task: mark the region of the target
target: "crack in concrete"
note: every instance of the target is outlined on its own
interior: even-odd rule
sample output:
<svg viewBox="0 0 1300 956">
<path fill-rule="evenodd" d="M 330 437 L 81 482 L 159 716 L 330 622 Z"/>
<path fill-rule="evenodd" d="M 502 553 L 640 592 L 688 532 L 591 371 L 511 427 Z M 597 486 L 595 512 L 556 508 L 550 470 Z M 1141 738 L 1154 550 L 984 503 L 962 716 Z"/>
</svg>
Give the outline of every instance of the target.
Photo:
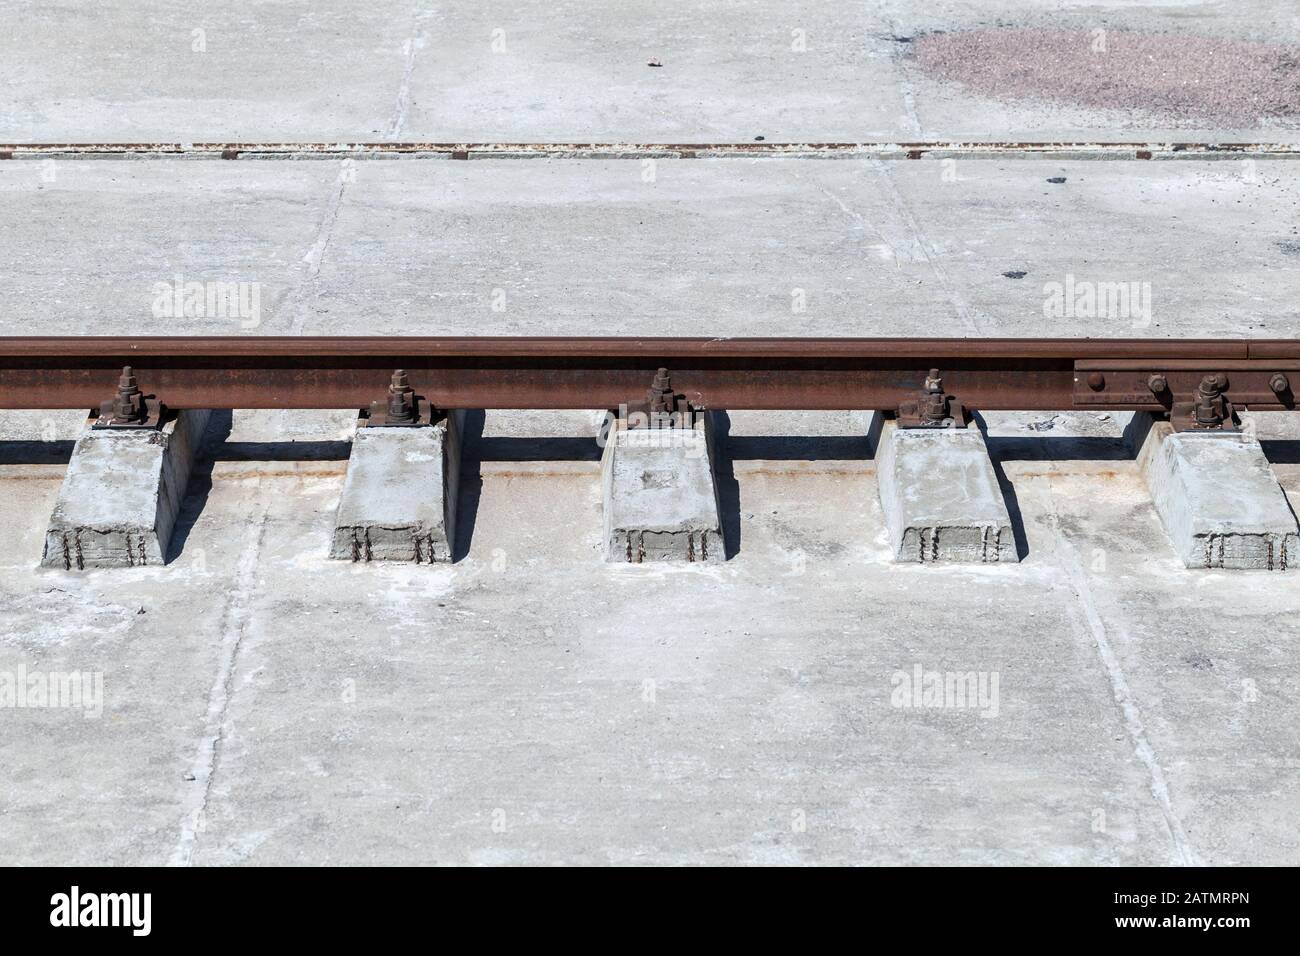
<svg viewBox="0 0 1300 956">
<path fill-rule="evenodd" d="M 252 526 L 239 559 L 234 586 L 231 590 L 223 619 L 220 659 L 216 678 L 210 691 L 204 732 L 189 773 L 191 786 L 198 793 L 181 800 L 186 809 L 182 820 L 180 837 L 169 860 L 169 866 L 191 866 L 198 837 L 206 828 L 206 816 L 227 730 L 229 708 L 234 691 L 233 685 L 239 654 L 249 623 L 251 601 L 255 597 L 258 581 L 257 570 L 266 532 L 268 512 L 264 510 Z"/>
<path fill-rule="evenodd" d="M 978 336 L 983 334 L 965 299 L 960 296 L 955 285 L 937 258 L 932 255 L 922 229 L 892 179 L 885 164 L 880 159 L 873 157 L 868 160 L 884 187 L 891 204 L 911 235 L 913 244 L 936 277 L 958 316 L 971 334 Z"/>
<path fill-rule="evenodd" d="M 295 336 L 302 334 L 307 321 L 309 305 L 313 297 L 312 291 L 323 264 L 348 183 L 348 160 L 343 160 L 340 165 L 337 187 L 331 194 L 321 217 L 311 246 L 301 260 L 307 267 L 304 274 L 289 297 L 293 316 L 288 333 Z"/>
<path fill-rule="evenodd" d="M 898 74 L 898 88 L 904 103 L 905 113 L 904 118 L 908 134 L 918 139 L 923 138 L 923 129 L 917 110 L 913 85 L 907 73 L 909 60 L 905 57 L 900 57 L 898 61 L 899 65 Z M 896 36 L 901 34 L 897 19 L 891 18 L 887 22 L 890 33 Z"/>
<path fill-rule="evenodd" d="M 1134 747 L 1134 752 L 1147 771 L 1150 789 L 1161 811 L 1166 828 L 1180 864 L 1187 866 L 1202 865 L 1173 807 L 1168 785 L 1158 758 L 1147 736 L 1138 704 L 1129 686 L 1121 664 L 1111 645 L 1083 565 L 1067 534 L 1061 529 L 1051 479 L 1049 475 L 1046 480 L 1048 508 L 1047 516 L 1054 532 L 1055 548 L 1059 563 L 1074 594 L 1109 681 L 1113 698 L 1122 715 L 1126 731 Z"/>
<path fill-rule="evenodd" d="M 410 101 L 410 85 L 417 53 L 425 44 L 425 34 L 420 24 L 431 12 L 417 8 L 412 12 L 412 29 L 404 44 L 404 67 L 396 95 L 394 109 L 385 139 L 391 142 L 399 139 L 405 124 Z"/>
</svg>

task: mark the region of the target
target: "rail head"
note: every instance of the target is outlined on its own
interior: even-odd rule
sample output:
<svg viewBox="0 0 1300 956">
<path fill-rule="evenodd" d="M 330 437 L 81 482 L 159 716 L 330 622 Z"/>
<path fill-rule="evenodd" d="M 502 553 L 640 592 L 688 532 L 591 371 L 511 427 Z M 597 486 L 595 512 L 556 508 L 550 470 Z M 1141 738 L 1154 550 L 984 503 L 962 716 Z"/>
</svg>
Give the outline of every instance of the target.
<svg viewBox="0 0 1300 956">
<path fill-rule="evenodd" d="M 324 356 L 531 357 L 563 358 L 680 356 L 690 357 L 798 359 L 967 357 L 1004 360 L 1052 358 L 1078 360 L 1112 358 L 1247 358 L 1256 350 L 1266 357 L 1300 357 L 1300 340 L 1183 339 L 826 337 L 551 337 L 486 336 L 220 336 L 85 336 L 17 337 L 0 337 L 0 358 L 86 358 L 128 355 L 209 358 Z"/>
</svg>

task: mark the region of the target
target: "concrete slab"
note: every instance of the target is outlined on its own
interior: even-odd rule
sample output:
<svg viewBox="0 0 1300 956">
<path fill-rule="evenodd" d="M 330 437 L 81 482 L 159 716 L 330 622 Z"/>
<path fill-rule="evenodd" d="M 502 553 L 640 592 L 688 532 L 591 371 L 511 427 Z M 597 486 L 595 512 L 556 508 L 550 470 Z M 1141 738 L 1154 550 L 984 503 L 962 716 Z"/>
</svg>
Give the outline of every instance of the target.
<svg viewBox="0 0 1300 956">
<path fill-rule="evenodd" d="M 1168 422 L 1149 423 L 1137 458 L 1156 507 L 1177 553 L 1188 568 L 1219 568 L 1241 570 L 1288 570 L 1300 557 L 1300 528 L 1257 438 L 1250 434 L 1174 432 Z"/>
<path fill-rule="evenodd" d="M 130 574 L 39 572 L 31 566 L 63 476 L 62 466 L 0 466 L 0 524 L 11 537 L 0 557 L 0 672 L 101 672 L 103 715 L 65 708 L 0 708 L 0 832 L 14 864 L 641 863 L 1293 865 L 1300 859 L 1294 758 L 1297 715 L 1295 584 L 1286 576 L 1187 571 L 1173 554 L 1135 462 L 1009 462 L 1028 538 L 1028 557 L 1013 567 L 897 565 L 891 558 L 869 462 L 753 460 L 737 465 L 741 550 L 731 562 L 702 569 L 609 565 L 597 560 L 603 544 L 600 467 L 596 461 L 483 461 L 466 558 L 452 566 L 365 568 L 324 556 L 346 463 L 217 460 L 209 493 L 175 562 Z M 924 671 L 985 674 L 985 705 L 916 707 L 905 691 L 918 663 Z M 1300 494 L 1300 464 L 1275 466 L 1289 494 Z"/>
<path fill-rule="evenodd" d="M 1270 0 L 1237 0 L 1233 3 L 1099 1 L 1077 9 L 1044 0 L 949 0 L 845 5 L 834 0 L 758 0 L 738 5 L 701 5 L 690 0 L 570 0 L 558 17 L 552 3 L 455 0 L 433 6 L 398 0 L 375 0 L 360 11 L 348 5 L 316 4 L 308 11 L 261 0 L 239 0 L 197 14 L 182 0 L 111 0 L 91 13 L 77 6 L 7 0 L 0 8 L 8 27 L 0 58 L 0 82 L 10 93 L 0 119 L 0 142 L 251 142 L 320 141 L 699 143 L 726 141 L 999 140 L 1297 141 L 1300 131 L 1283 117 L 1207 118 L 1181 113 L 1031 96 L 990 96 L 924 68 L 914 51 L 925 35 L 999 26 L 1074 30 L 1090 45 L 1094 30 L 1300 43 L 1300 25 L 1291 11 Z M 1117 41 L 1115 55 L 1090 58 L 1092 70 L 1123 86 L 1132 70 Z M 321 64 L 348 80 L 345 86 L 322 81 Z M 1227 80 L 1237 74 L 1228 55 Z M 1195 77 L 1203 85 L 1223 76 Z"/>
<path fill-rule="evenodd" d="M 109 313 L 119 334 L 438 334 L 887 335 L 1096 336 L 1100 337 L 1285 336 L 1300 328 L 1300 240 L 1294 214 L 1300 190 L 1291 162 L 957 162 L 950 182 L 943 161 L 657 160 L 654 181 L 644 181 L 640 160 L 358 161 L 342 181 L 340 163 L 116 161 L 56 163 L 56 181 L 43 184 L 38 163 L 0 163 L 0 265 L 8 281 L 0 334 L 101 333 Z M 156 287 L 172 288 L 180 282 L 249 283 L 258 293 L 256 315 L 183 315 Z M 1136 283 L 1136 297 L 1086 310 L 1063 292 L 1111 282 Z M 1177 242 L 1151 242 L 1152 235 L 1177 236 Z M 557 257 L 559 246 L 582 254 Z"/>
<path fill-rule="evenodd" d="M 605 555 L 607 561 L 634 563 L 669 561 L 702 563 L 724 561 L 725 553 L 714 468 L 713 425 L 709 413 L 700 414 L 693 428 L 627 428 L 624 420 L 612 418 L 601 461 Z"/>
<path fill-rule="evenodd" d="M 73 450 L 59 497 L 51 515 L 40 566 L 67 570 L 163 565 L 196 455 L 200 452 L 210 413 L 205 410 L 182 411 L 158 430 L 95 430 L 86 428 Z"/>
<path fill-rule="evenodd" d="M 329 557 L 357 562 L 396 561 L 430 564 L 453 560 L 460 467 L 460 427 L 464 412 L 454 412 L 433 425 L 425 427 L 357 427 L 336 517 Z"/>
<path fill-rule="evenodd" d="M 887 421 L 880 432 L 875 454 L 879 494 L 893 554 L 897 561 L 923 563 L 952 562 L 994 563 L 1018 561 L 1014 534 L 1004 498 L 982 434 L 977 429 L 901 429 Z"/>
</svg>

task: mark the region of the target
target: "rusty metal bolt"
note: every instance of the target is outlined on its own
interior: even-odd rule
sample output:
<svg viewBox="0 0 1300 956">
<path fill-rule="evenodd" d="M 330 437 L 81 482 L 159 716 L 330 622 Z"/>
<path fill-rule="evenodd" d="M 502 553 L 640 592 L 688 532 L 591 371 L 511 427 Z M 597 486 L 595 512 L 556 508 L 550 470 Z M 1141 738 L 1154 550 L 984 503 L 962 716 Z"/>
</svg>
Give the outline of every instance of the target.
<svg viewBox="0 0 1300 956">
<path fill-rule="evenodd" d="M 673 411 L 675 397 L 672 388 L 669 370 L 662 367 L 657 370 L 647 395 L 647 402 L 652 413 L 669 413 Z"/>
<path fill-rule="evenodd" d="M 1222 395 L 1228 384 L 1227 376 L 1222 372 L 1202 377 L 1193 413 L 1194 421 L 1198 427 L 1219 428 L 1228 416 L 1228 407 Z"/>
<path fill-rule="evenodd" d="M 1087 376 L 1087 386 L 1094 391 L 1099 391 L 1105 388 L 1105 376 L 1100 372 L 1094 371 Z"/>
<path fill-rule="evenodd" d="M 1168 382 L 1165 375 L 1156 373 L 1150 376 L 1147 383 L 1149 390 L 1154 394 L 1158 395 L 1162 394 L 1168 390 Z"/>
<path fill-rule="evenodd" d="M 950 418 L 950 412 L 948 406 L 948 396 L 944 392 L 944 380 L 939 374 L 939 369 L 932 368 L 926 378 L 926 385 L 919 396 L 918 413 L 921 420 L 934 425 L 940 425 Z"/>
<path fill-rule="evenodd" d="M 388 421 L 393 424 L 404 423 L 408 424 L 415 422 L 416 414 L 413 390 L 409 383 L 408 376 L 403 369 L 394 370 L 389 388 L 388 409 Z"/>
<path fill-rule="evenodd" d="M 935 424 L 943 424 L 950 416 L 948 397 L 945 393 L 939 369 L 933 367 L 926 378 L 920 404 L 920 415 L 923 420 Z"/>
<path fill-rule="evenodd" d="M 1284 393 L 1291 387 L 1288 378 L 1285 374 L 1279 372 L 1272 375 L 1269 381 L 1269 386 L 1273 392 L 1280 394 Z"/>
<path fill-rule="evenodd" d="M 129 365 L 122 369 L 118 385 L 117 395 L 115 399 L 112 422 L 119 424 L 141 421 L 146 417 L 147 413 L 133 370 Z"/>
</svg>

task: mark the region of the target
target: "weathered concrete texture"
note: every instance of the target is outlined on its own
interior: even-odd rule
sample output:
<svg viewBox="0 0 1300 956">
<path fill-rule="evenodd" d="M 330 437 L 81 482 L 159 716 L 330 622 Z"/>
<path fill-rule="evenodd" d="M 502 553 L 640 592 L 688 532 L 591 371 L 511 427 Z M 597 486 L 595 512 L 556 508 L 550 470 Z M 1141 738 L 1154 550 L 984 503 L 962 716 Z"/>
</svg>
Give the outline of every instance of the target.
<svg viewBox="0 0 1300 956">
<path fill-rule="evenodd" d="M 140 574 L 87 573 L 57 587 L 34 565 L 64 466 L 0 466 L 0 523 L 12 544 L 0 556 L 0 671 L 103 671 L 103 717 L 89 720 L 81 709 L 0 708 L 0 838 L 13 865 L 481 863 L 486 864 L 1171 865 L 1193 858 L 1208 864 L 1295 865 L 1300 859 L 1295 751 L 1300 712 L 1295 580 L 1288 575 L 1238 574 L 1227 588 L 1186 570 L 1173 555 L 1134 461 L 1008 463 L 1028 535 L 1028 557 L 1018 565 L 897 565 L 877 539 L 881 526 L 869 462 L 738 462 L 740 552 L 722 566 L 618 566 L 592 560 L 602 543 L 598 462 L 485 462 L 467 555 L 454 565 L 365 568 L 324 555 L 345 470 L 342 462 L 217 461 L 211 490 L 175 562 Z M 918 663 L 928 671 L 999 674 L 997 706 L 898 706 L 893 694 Z M 1288 492 L 1300 493 L 1300 464 L 1274 465 Z"/>
<path fill-rule="evenodd" d="M 374 560 L 430 563 L 451 561 L 454 546 L 460 463 L 460 431 L 464 412 L 456 412 L 429 427 L 363 427 L 356 430 L 337 513 L 330 554 L 332 558 L 366 562 Z"/>
<path fill-rule="evenodd" d="M 692 429 L 627 429 L 622 419 L 612 423 L 602 457 L 604 533 L 606 560 L 633 563 L 670 560 L 693 562 L 718 562 L 726 558 L 714 472 L 713 425 L 711 415 L 704 413 Z"/>
<path fill-rule="evenodd" d="M 1297 520 L 1257 439 L 1251 434 L 1174 432 L 1168 422 L 1148 423 L 1137 459 L 1168 536 L 1186 567 L 1249 570 L 1286 570 L 1300 558 Z M 1137 427 L 1148 416 L 1134 416 Z"/>
<path fill-rule="evenodd" d="M 85 430 L 75 446 L 46 534 L 42 567 L 76 569 L 164 564 L 176 519 L 211 412 L 204 410 L 182 411 L 159 430 Z"/>
<path fill-rule="evenodd" d="M 1295 218 L 1300 189 L 1295 161 L 959 161 L 947 179 L 942 161 L 658 160 L 654 182 L 643 181 L 639 160 L 357 161 L 350 182 L 337 162 L 103 161 L 56 164 L 56 182 L 42 183 L 39 162 L 0 162 L 0 268 L 7 285 L 0 334 L 94 334 L 111 313 L 118 334 L 269 334 L 589 335 L 593 333 L 684 335 L 953 335 L 1094 337 L 1285 336 L 1300 325 L 1294 281 L 1300 254 Z M 156 286 L 173 284 L 182 281 L 256 282 L 261 290 L 256 317 L 158 315 Z M 1092 309 L 1076 308 L 1076 297 L 1102 283 L 1138 283 L 1128 303 L 1097 301 Z M 1177 244 L 1149 241 L 1162 234 L 1178 235 Z M 555 256 L 565 242 L 582 254 Z"/>
<path fill-rule="evenodd" d="M 1013 562 L 1019 559 L 1007 508 L 982 435 L 977 429 L 900 429 L 888 421 L 882 428 L 876 448 L 878 485 L 891 547 L 896 560 L 906 562 Z"/>
<path fill-rule="evenodd" d="M 89 720 L 81 709 L 0 709 L 0 836 L 13 864 L 682 863 L 1161 865 L 1293 865 L 1300 860 L 1295 745 L 1300 716 L 1295 578 L 1282 574 L 1190 573 L 1172 552 L 1136 462 L 1079 456 L 1003 462 L 1023 515 L 1027 550 L 1019 565 L 898 565 L 886 545 L 862 423 L 844 416 L 793 415 L 781 434 L 836 436 L 794 448 L 769 439 L 766 413 L 733 413 L 727 443 L 720 434 L 719 490 L 741 547 L 726 564 L 621 566 L 593 560 L 604 546 L 598 460 L 531 460 L 551 434 L 594 436 L 588 413 L 513 415 L 488 411 L 480 443 L 467 425 L 464 455 L 485 460 L 462 472 L 461 557 L 454 565 L 365 567 L 326 557 L 346 461 L 231 460 L 217 456 L 209 495 L 188 497 L 186 546 L 169 565 L 140 573 L 63 575 L 34 568 L 65 465 L 1 465 L 0 671 L 103 671 L 103 718 Z M 927 671 L 999 675 L 997 708 L 894 698 L 919 663 Z M 1296 445 L 1263 442 L 1287 493 L 1300 494 Z M 1047 442 L 1068 426 L 1040 412 L 1015 432 Z M 264 436 L 236 413 L 234 442 L 256 444 Z M 333 441 L 338 426 L 328 421 L 314 437 Z"/>
<path fill-rule="evenodd" d="M 1150 3 L 1098 0 L 1076 9 L 1043 0 L 894 0 L 849 4 L 836 0 L 751 0 L 742 4 L 701 4 L 693 0 L 449 1 L 427 6 L 400 0 L 302 5 L 246 0 L 206 6 L 199 15 L 187 0 L 104 0 L 92 6 L 0 0 L 5 29 L 0 68 L 6 102 L 0 112 L 0 141 L 370 142 L 387 140 L 434 141 L 670 142 L 915 140 L 925 138 L 1038 140 L 1111 139 L 1295 141 L 1296 129 L 1265 116 L 1240 119 L 1238 129 L 1172 112 L 1131 109 L 1123 97 L 1103 97 L 1097 106 L 1050 102 L 1036 96 L 985 95 L 926 71 L 910 54 L 921 36 L 1000 23 L 1074 29 L 1089 43 L 1096 28 L 1296 43 L 1300 29 L 1289 5 L 1272 0 Z M 1090 69 L 1124 89 L 1130 61 L 1118 53 L 1088 57 Z M 1029 73 L 1043 52 L 1030 45 L 1023 53 Z"/>
</svg>

